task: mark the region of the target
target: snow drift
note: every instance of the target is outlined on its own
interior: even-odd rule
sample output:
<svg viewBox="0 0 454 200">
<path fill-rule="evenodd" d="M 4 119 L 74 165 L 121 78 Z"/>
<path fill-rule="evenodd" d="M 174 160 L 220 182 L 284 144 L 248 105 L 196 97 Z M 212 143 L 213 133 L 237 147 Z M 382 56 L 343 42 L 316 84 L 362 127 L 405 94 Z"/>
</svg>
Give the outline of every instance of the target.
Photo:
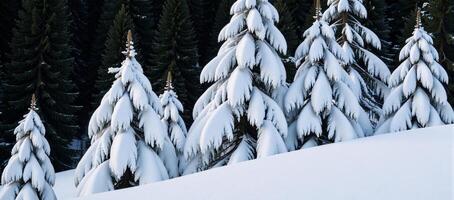
<svg viewBox="0 0 454 200">
<path fill-rule="evenodd" d="M 146 199 L 307 199 L 316 200 L 337 199 L 400 200 L 404 199 L 421 200 L 433 199 L 446 200 L 453 198 L 454 178 L 453 168 L 454 154 L 453 150 L 454 136 L 454 125 L 450 125 L 409 131 L 366 138 L 307 149 L 214 169 L 199 173 L 152 184 L 79 198 L 79 200 Z M 57 179 L 55 189 L 59 199 L 72 199 L 73 178 L 67 175 L 72 172 L 65 172 L 57 175 Z"/>
</svg>

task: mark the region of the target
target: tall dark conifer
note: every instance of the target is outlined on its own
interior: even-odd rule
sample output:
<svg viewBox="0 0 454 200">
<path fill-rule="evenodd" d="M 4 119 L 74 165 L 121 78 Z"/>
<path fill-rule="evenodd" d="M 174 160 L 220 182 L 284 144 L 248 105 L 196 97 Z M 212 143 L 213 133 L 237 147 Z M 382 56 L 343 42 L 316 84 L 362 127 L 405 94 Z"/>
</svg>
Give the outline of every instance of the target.
<svg viewBox="0 0 454 200">
<path fill-rule="evenodd" d="M 313 20 L 312 16 L 315 10 L 314 4 L 314 0 L 285 0 L 286 4 L 288 8 L 287 12 L 291 14 L 293 16 L 296 26 L 297 31 L 297 35 L 301 42 L 302 38 L 303 40 L 303 35 L 304 31 L 312 25 Z M 321 0 L 322 10 L 325 6 L 326 8 L 326 0 Z M 273 0 L 276 1 L 278 0 Z"/>
<path fill-rule="evenodd" d="M 98 73 L 103 63 L 103 55 L 105 51 L 107 38 L 108 38 L 108 33 L 114 22 L 115 17 L 118 13 L 120 9 L 122 4 L 122 0 L 106 0 L 101 7 L 99 19 L 97 23 L 96 28 L 91 34 L 93 34 L 94 38 L 92 42 L 91 47 L 88 64 L 91 70 L 86 72 L 86 75 L 95 76 L 90 78 L 93 86 L 98 78 Z M 95 96 L 91 100 L 90 109 L 92 108 L 99 103 L 97 96 L 99 94 L 99 90 L 95 86 L 90 93 Z M 89 111 L 93 111 L 92 109 Z"/>
<path fill-rule="evenodd" d="M 16 0 L 3 0 L 1 1 L 0 2 L 0 25 L 1 23 L 0 30 L 0 66 L 2 62 L 3 63 L 7 62 L 8 58 L 7 57 L 7 53 L 10 52 L 9 43 L 11 39 L 12 33 L 12 28 L 13 30 L 15 20 L 20 3 L 20 1 Z"/>
<path fill-rule="evenodd" d="M 150 69 L 146 69 L 146 74 L 152 82 L 155 91 L 162 91 L 164 87 L 168 70 L 172 67 L 174 78 L 174 84 L 175 90 L 186 109 L 184 113 L 186 121 L 191 120 L 191 110 L 200 93 L 199 78 L 200 69 L 197 65 L 197 41 L 189 13 L 188 6 L 186 0 L 166 0 L 158 27 L 158 31 L 153 48 L 153 61 L 154 65 Z"/>
<path fill-rule="evenodd" d="M 222 44 L 222 43 L 218 42 L 218 37 L 219 33 L 224 26 L 230 21 L 230 9 L 235 0 L 220 0 L 214 19 L 214 20 L 208 39 L 208 44 L 205 56 L 208 58 L 212 58 L 216 56 L 217 52 Z"/>
<path fill-rule="evenodd" d="M 159 15 L 161 11 L 164 0 L 126 0 L 125 3 L 128 3 L 130 16 L 133 20 L 135 28 L 136 28 L 134 32 L 136 36 L 136 49 L 139 53 L 139 57 L 137 59 L 141 61 L 145 65 L 149 65 L 152 63 L 145 62 L 150 59 L 149 55 L 151 55 L 152 51 L 152 44 L 154 35 L 156 31 Z"/>
<path fill-rule="evenodd" d="M 81 155 L 86 149 L 89 143 L 89 140 L 86 134 L 89 116 L 91 109 L 91 99 L 93 88 L 94 75 L 88 62 L 90 58 L 91 45 L 95 34 L 90 34 L 91 31 L 96 29 L 97 22 L 100 14 L 101 6 L 104 0 L 69 0 L 69 5 L 71 13 L 71 28 L 73 48 L 72 54 L 74 58 L 75 64 L 72 75 L 74 82 L 78 88 L 79 94 L 76 101 L 81 107 L 78 114 L 79 121 L 78 123 L 80 130 L 76 137 L 76 142 L 72 145 L 78 150 L 77 154 Z"/>
<path fill-rule="evenodd" d="M 391 43 L 389 44 L 390 46 L 391 54 L 393 54 L 393 62 L 392 66 L 395 66 L 399 64 L 398 58 L 398 54 L 401 47 L 405 44 L 406 36 L 411 35 L 414 28 L 415 10 L 417 5 L 421 6 L 420 4 L 421 0 L 386 0 L 387 7 L 386 9 L 389 22 L 390 31 L 389 35 Z"/>
<path fill-rule="evenodd" d="M 454 59 L 454 1 L 450 0 L 430 0 L 428 5 L 427 12 L 425 16 L 425 20 L 427 25 L 426 30 L 434 35 L 434 45 L 438 52 L 440 57 L 440 63 L 446 70 L 448 73 L 450 81 L 451 80 L 448 86 L 448 99 L 452 105 L 454 103 L 454 80 Z"/>
<path fill-rule="evenodd" d="M 78 104 L 82 107 L 79 112 L 79 120 L 80 132 L 77 136 L 81 142 L 78 145 L 80 150 L 80 154 L 85 150 L 85 146 L 88 142 L 88 138 L 86 136 L 86 131 L 88 124 L 89 115 L 92 109 L 91 104 L 94 81 L 96 77 L 96 69 L 90 65 L 90 54 L 92 50 L 92 45 L 96 34 L 93 34 L 93 30 L 96 30 L 97 24 L 102 6 L 103 0 L 70 0 L 69 4 L 71 12 L 71 28 L 73 48 L 72 54 L 75 60 L 75 65 L 73 71 L 73 79 L 79 90 L 79 95 L 77 99 Z"/>
<path fill-rule="evenodd" d="M 96 68 L 100 67 L 102 54 L 104 49 L 104 45 L 107 39 L 107 35 L 108 31 L 113 24 L 115 16 L 119 12 L 121 5 L 124 5 L 130 16 L 133 20 L 135 26 L 137 27 L 136 32 L 139 54 L 149 54 L 151 50 L 152 39 L 157 26 L 158 19 L 161 12 L 161 8 L 163 4 L 163 0 L 152 0 L 154 1 L 146 0 L 105 0 L 100 11 L 101 13 L 95 33 L 96 37 L 92 45 L 93 47 L 92 51 L 91 65 Z M 140 60 L 147 60 L 144 58 Z"/>
<path fill-rule="evenodd" d="M 2 96 L 5 95 L 3 90 L 4 80 L 5 65 L 8 61 L 8 55 L 10 51 L 9 45 L 12 35 L 12 30 L 14 26 L 15 19 L 17 16 L 17 12 L 19 7 L 20 1 L 16 0 L 2 0 L 0 3 L 0 59 L 0 173 L 2 170 L 2 168 L 10 155 L 10 151 L 9 150 L 14 143 L 15 139 L 12 135 L 6 132 L 3 132 L 2 123 L 4 120 L 5 114 L 1 114 L 6 106 L 2 101 Z"/>
<path fill-rule="evenodd" d="M 197 45 L 199 48 L 199 53 L 200 57 L 199 58 L 200 66 L 204 66 L 210 59 L 211 52 L 209 52 L 207 47 L 209 47 L 210 43 L 207 39 L 210 36 L 213 25 L 215 21 L 215 16 L 217 11 L 218 5 L 223 1 L 217 0 L 187 0 L 189 6 L 190 12 L 198 42 Z"/>
<path fill-rule="evenodd" d="M 110 0 L 104 2 L 96 29 L 95 34 L 96 36 L 92 44 L 90 63 L 89 65 L 95 77 L 93 81 L 98 80 L 97 86 L 100 84 L 98 79 L 106 73 L 104 72 L 98 76 L 97 72 L 104 70 L 109 66 L 103 66 L 105 51 L 112 51 L 114 55 L 119 53 L 118 49 L 112 50 L 116 47 L 108 47 L 108 33 L 114 23 L 115 16 L 118 14 L 121 7 L 123 5 L 128 16 L 132 21 L 131 25 L 136 27 L 134 36 L 136 37 L 138 55 L 137 59 L 142 63 L 144 68 L 146 68 L 152 65 L 152 57 L 151 59 L 153 38 L 156 33 L 158 19 L 163 5 L 163 0 Z M 91 93 L 96 97 L 91 100 L 93 106 L 99 103 L 97 96 L 98 96 L 100 91 L 99 88 Z M 115 42 L 122 41 L 119 37 Z"/>
<path fill-rule="evenodd" d="M 287 43 L 287 54 L 280 56 L 284 58 L 283 62 L 286 68 L 287 76 L 287 81 L 292 82 L 294 75 L 295 77 L 296 67 L 293 61 L 292 57 L 298 45 L 297 27 L 293 17 L 290 12 L 285 0 L 275 0 L 274 5 L 278 12 L 280 17 L 279 22 L 276 26 L 279 29 L 286 39 Z"/>
<path fill-rule="evenodd" d="M 6 119 L 6 131 L 11 135 L 14 128 L 27 110 L 31 95 L 35 92 L 40 109 L 40 113 L 47 131 L 46 136 L 53 150 L 51 156 L 53 163 L 57 170 L 67 169 L 74 166 L 74 159 L 70 145 L 71 141 L 78 129 L 76 113 L 78 108 L 73 103 L 77 95 L 75 86 L 70 79 L 73 63 L 71 52 L 69 27 L 70 23 L 67 0 L 22 0 L 22 8 L 19 13 L 16 27 L 13 32 L 10 62 L 6 67 L 5 74 L 6 81 L 5 85 L 5 95 L 3 99 L 7 106 L 4 112 Z"/>
<path fill-rule="evenodd" d="M 115 78 L 112 74 L 107 73 L 109 68 L 115 68 L 119 67 L 124 59 L 124 55 L 122 53 L 126 40 L 128 30 L 133 30 L 133 22 L 131 18 L 129 13 L 123 4 L 116 16 L 113 24 L 108 32 L 108 37 L 105 45 L 105 49 L 102 58 L 102 64 L 98 70 L 98 74 L 95 85 L 95 89 L 96 89 L 94 101 L 96 102 L 100 102 L 105 93 L 110 89 L 111 85 Z"/>
<path fill-rule="evenodd" d="M 372 51 L 377 55 L 381 57 L 383 61 L 389 65 L 393 63 L 393 55 L 391 51 L 392 46 L 392 42 L 390 39 L 390 32 L 391 30 L 389 25 L 389 21 L 386 10 L 386 2 L 382 0 L 364 0 L 363 3 L 366 8 L 368 12 L 367 20 L 364 20 L 363 24 L 368 27 L 379 36 L 383 47 L 379 50 L 373 49 Z"/>
</svg>

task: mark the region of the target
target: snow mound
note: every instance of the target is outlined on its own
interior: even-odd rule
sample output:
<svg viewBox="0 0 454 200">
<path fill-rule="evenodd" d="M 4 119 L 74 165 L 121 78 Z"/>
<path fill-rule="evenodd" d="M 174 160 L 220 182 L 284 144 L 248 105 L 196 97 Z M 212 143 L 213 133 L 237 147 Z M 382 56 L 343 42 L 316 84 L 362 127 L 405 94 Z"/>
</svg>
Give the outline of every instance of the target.
<svg viewBox="0 0 454 200">
<path fill-rule="evenodd" d="M 146 199 L 272 199 L 303 199 L 320 200 L 337 199 L 400 200 L 404 199 L 421 200 L 433 199 L 442 200 L 453 198 L 454 178 L 453 167 L 454 155 L 454 125 L 406 131 L 395 134 L 382 135 L 345 142 L 310 148 L 274 156 L 214 169 L 186 176 L 152 184 L 79 198 L 79 200 Z M 58 173 L 55 189 L 59 199 L 69 199 L 73 191 L 68 187 L 61 186 L 66 183 L 61 180 L 70 172 Z M 68 177 L 68 181 L 72 185 L 72 177 Z"/>
</svg>

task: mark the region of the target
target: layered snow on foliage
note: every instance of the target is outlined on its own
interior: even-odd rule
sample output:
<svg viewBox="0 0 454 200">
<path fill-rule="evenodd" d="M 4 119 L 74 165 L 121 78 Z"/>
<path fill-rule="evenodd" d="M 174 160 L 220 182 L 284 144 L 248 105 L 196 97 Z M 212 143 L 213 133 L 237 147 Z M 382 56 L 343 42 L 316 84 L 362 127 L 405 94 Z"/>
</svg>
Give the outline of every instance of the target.
<svg viewBox="0 0 454 200">
<path fill-rule="evenodd" d="M 339 41 L 345 53 L 345 65 L 348 69 L 350 78 L 354 84 L 350 86 L 353 90 L 355 95 L 360 97 L 362 107 L 369 112 L 371 120 L 374 122 L 378 121 L 378 118 L 381 113 L 380 105 L 377 102 L 376 96 L 383 98 L 388 92 L 387 82 L 390 72 L 386 64 L 367 47 L 372 47 L 376 50 L 381 50 L 381 42 L 378 36 L 372 31 L 360 23 L 360 21 L 367 18 L 367 11 L 363 4 L 363 0 L 328 0 L 328 8 L 323 14 L 323 19 L 331 24 L 335 28 L 337 35 L 340 35 Z M 369 123 L 360 123 L 366 129 L 370 129 Z M 348 19 L 342 19 L 345 15 Z"/>
<path fill-rule="evenodd" d="M 287 47 L 285 39 L 280 31 L 275 26 L 279 19 L 278 11 L 266 0 L 238 0 L 232 6 L 230 12 L 233 16 L 228 24 L 220 31 L 219 40 L 224 42 L 217 55 L 204 68 L 201 73 L 200 79 L 202 83 L 211 82 L 213 83 L 197 101 L 193 112 L 194 122 L 189 130 L 184 150 L 185 157 L 189 160 L 188 167 L 184 173 L 188 174 L 202 169 L 234 163 L 259 157 L 264 157 L 288 151 L 283 140 L 287 133 L 287 122 L 281 108 L 271 96 L 276 89 L 284 86 L 286 78 L 286 72 L 279 53 L 286 53 Z"/>
<path fill-rule="evenodd" d="M 117 200 L 130 199 L 138 200 L 153 199 L 227 199 L 260 199 L 264 200 L 285 199 L 307 199 L 316 200 L 339 199 L 396 200 L 408 199 L 417 200 L 425 200 L 429 199 L 446 200 L 452 199 L 454 154 L 453 150 L 454 138 L 454 125 L 413 130 L 392 134 L 382 135 L 316 147 L 242 163 L 214 169 L 166 181 L 80 198 L 79 200 Z M 57 176 L 56 194 L 60 194 L 58 176 Z M 59 200 L 72 199 L 67 196 L 60 196 Z"/>
<path fill-rule="evenodd" d="M 45 137 L 45 128 L 39 116 L 35 111 L 37 111 L 35 99 L 33 95 L 32 104 L 29 113 L 25 115 L 23 120 L 20 121 L 14 132 L 16 139 L 16 143 L 12 150 L 12 155 L 1 176 L 1 181 L 0 200 L 57 200 L 52 187 L 55 181 L 55 171 L 49 158 L 50 150 L 49 144 Z"/>
<path fill-rule="evenodd" d="M 341 64 L 345 62 L 345 54 L 340 45 L 337 44 L 334 32 L 328 23 L 320 18 L 319 7 L 316 8 L 316 19 L 312 26 L 304 33 L 304 40 L 297 49 L 295 57 L 298 69 L 294 81 L 289 88 L 284 101 L 285 108 L 290 115 L 294 114 L 292 123 L 291 123 L 286 141 L 288 148 L 291 150 L 299 149 L 307 141 L 311 141 L 312 137 L 327 138 L 336 142 L 344 141 L 364 136 L 370 128 L 363 129 L 359 126 L 358 119 L 363 111 L 359 103 L 359 99 L 354 93 L 349 86 L 353 85 L 348 74 Z"/>
<path fill-rule="evenodd" d="M 389 95 L 385 100 L 383 107 L 384 115 L 380 125 L 375 133 L 384 133 L 393 132 L 417 128 L 441 125 L 454 123 L 454 112 L 447 99 L 447 94 L 443 84 L 448 84 L 448 75 L 443 67 L 437 62 L 439 58 L 438 52 L 433 46 L 433 42 L 431 37 L 424 29 L 421 24 L 419 10 L 418 15 L 417 25 L 413 33 L 413 36 L 406 40 L 406 44 L 402 49 L 400 53 L 399 58 L 402 62 L 390 77 L 390 85 L 393 87 Z"/>
<path fill-rule="evenodd" d="M 91 139 L 91 145 L 77 166 L 74 177 L 78 196 L 101 192 L 110 191 L 116 188 L 134 186 L 168 179 L 169 175 L 166 166 L 170 168 L 166 159 L 161 158 L 176 157 L 175 152 L 161 120 L 162 106 L 159 99 L 152 89 L 149 81 L 143 73 L 142 67 L 135 58 L 136 54 L 133 45 L 130 31 L 128 37 L 127 48 L 125 52 L 126 57 L 120 68 L 110 68 L 109 72 L 115 74 L 116 79 L 111 88 L 104 96 L 99 106 L 93 114 L 90 120 L 88 134 Z M 165 155 L 158 155 L 160 151 L 164 151 Z"/>
</svg>

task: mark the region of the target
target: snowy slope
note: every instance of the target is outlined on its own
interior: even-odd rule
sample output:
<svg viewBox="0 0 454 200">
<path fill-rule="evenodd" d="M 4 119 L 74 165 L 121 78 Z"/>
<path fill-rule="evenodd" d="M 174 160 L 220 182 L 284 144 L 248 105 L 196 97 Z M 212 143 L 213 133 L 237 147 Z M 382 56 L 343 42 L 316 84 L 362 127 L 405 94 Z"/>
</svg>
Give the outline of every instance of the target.
<svg viewBox="0 0 454 200">
<path fill-rule="evenodd" d="M 74 184 L 74 171 L 76 170 L 69 170 L 67 171 L 61 172 L 56 174 L 56 182 L 55 180 L 54 190 L 59 200 L 73 198 L 76 194 L 76 188 Z"/>
<path fill-rule="evenodd" d="M 85 197 L 79 200 L 146 199 L 294 199 L 327 200 L 335 199 L 357 200 L 395 200 L 425 200 L 430 199 L 445 200 L 452 199 L 454 183 L 453 163 L 454 159 L 453 145 L 454 141 L 454 125 L 422 129 L 393 134 L 389 134 L 307 149 L 215 169 L 158 183 Z M 61 179 L 72 172 L 64 172 L 67 174 L 59 174 L 57 179 L 56 192 L 60 199 L 68 199 L 71 195 L 69 191 L 73 180 L 69 180 L 69 185 Z"/>
</svg>

